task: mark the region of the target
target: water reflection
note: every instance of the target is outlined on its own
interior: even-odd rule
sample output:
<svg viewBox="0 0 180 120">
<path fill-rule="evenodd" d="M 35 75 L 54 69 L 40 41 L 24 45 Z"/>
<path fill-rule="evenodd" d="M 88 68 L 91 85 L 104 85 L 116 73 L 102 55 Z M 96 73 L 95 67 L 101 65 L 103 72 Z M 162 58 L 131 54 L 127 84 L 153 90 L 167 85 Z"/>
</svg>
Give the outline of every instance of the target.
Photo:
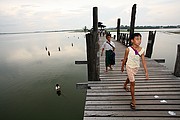
<svg viewBox="0 0 180 120">
<path fill-rule="evenodd" d="M 0 99 L 0 111 L 2 119 L 6 119 L 7 115 L 11 119 L 25 119 L 29 120 L 36 119 L 47 119 L 47 115 L 51 117 L 51 119 L 59 119 L 59 115 L 64 120 L 70 120 L 74 119 L 78 120 L 82 118 L 83 114 L 84 99 L 85 92 L 77 91 L 75 87 L 76 83 L 86 81 L 86 66 L 75 66 L 74 61 L 78 59 L 82 60 L 86 60 L 85 49 L 85 41 L 83 37 L 79 40 L 72 38 L 76 33 L 46 33 L 41 34 L 5 35 L 1 36 L 0 37 L 0 95 L 2 99 Z M 58 82 L 62 90 L 55 90 L 55 87 Z M 70 43 L 77 44 L 73 48 Z M 62 97 L 61 99 L 57 99 L 57 95 Z M 69 39 L 63 36 L 68 35 Z M 22 116 L 27 116 L 27 118 L 22 118 Z M 48 55 L 48 50 L 50 54 L 50 58 Z M 14 114 L 10 117 L 9 114 Z M 38 115 L 41 118 L 37 118 Z M 80 35 L 83 36 L 82 32 Z M 71 113 L 71 116 L 68 114 Z"/>
</svg>

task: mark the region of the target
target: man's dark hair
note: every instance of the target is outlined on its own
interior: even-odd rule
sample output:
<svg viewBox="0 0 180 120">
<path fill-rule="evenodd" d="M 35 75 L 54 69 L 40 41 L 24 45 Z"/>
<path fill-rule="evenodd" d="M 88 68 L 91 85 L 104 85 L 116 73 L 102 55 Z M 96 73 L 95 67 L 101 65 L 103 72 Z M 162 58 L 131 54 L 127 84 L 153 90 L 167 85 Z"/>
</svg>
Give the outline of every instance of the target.
<svg viewBox="0 0 180 120">
<path fill-rule="evenodd" d="M 134 38 L 139 36 L 142 37 L 140 33 L 134 33 L 131 37 L 130 35 L 130 39 L 134 39 Z"/>
<path fill-rule="evenodd" d="M 106 39 L 109 35 L 111 38 L 111 34 L 107 33 L 109 34 L 106 34 Z"/>
</svg>

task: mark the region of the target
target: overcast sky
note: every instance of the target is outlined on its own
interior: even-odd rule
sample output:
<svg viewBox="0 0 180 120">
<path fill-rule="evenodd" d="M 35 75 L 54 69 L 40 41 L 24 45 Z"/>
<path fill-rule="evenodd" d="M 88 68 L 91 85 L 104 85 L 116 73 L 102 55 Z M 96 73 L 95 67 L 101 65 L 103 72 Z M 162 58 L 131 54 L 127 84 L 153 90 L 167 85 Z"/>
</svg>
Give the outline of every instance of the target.
<svg viewBox="0 0 180 120">
<path fill-rule="evenodd" d="M 92 25 L 92 10 L 94 6 L 98 7 L 98 17 L 99 21 L 103 22 L 107 27 L 116 27 L 117 18 L 121 18 L 121 25 L 130 25 L 130 20 L 131 12 L 133 4 L 137 4 L 136 25 L 180 25 L 180 0 L 0 0 L 0 32 L 19 32 L 26 31 L 49 30 L 74 29 L 84 28 L 82 27 L 87 26 L 89 29 Z"/>
</svg>

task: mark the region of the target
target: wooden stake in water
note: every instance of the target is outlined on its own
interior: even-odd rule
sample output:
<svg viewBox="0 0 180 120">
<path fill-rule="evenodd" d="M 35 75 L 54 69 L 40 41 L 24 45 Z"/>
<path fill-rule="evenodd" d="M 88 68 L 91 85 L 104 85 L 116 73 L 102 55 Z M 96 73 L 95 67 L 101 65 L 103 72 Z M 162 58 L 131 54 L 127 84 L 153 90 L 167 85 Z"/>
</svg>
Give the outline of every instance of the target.
<svg viewBox="0 0 180 120">
<path fill-rule="evenodd" d="M 156 31 L 153 33 L 153 31 L 149 31 L 148 44 L 147 43 L 146 53 L 145 57 L 151 58 L 152 53 L 153 51 L 153 47 L 155 39 Z"/>
<path fill-rule="evenodd" d="M 50 51 L 48 51 L 48 55 L 50 56 Z"/>
</svg>

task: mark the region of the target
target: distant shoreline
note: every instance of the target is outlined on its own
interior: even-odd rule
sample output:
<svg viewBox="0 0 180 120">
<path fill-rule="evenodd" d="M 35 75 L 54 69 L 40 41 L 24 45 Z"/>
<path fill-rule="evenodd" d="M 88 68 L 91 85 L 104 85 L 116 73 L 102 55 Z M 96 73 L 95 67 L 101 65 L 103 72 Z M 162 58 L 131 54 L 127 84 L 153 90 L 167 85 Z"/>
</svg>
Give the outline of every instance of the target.
<svg viewBox="0 0 180 120">
<path fill-rule="evenodd" d="M 77 29 L 75 30 L 54 30 L 50 31 L 52 30 L 45 31 L 41 31 L 27 32 L 6 32 L 0 33 L 0 35 L 4 35 L 17 34 L 28 34 L 41 33 L 45 33 L 60 32 L 84 32 L 84 30 L 82 29 Z M 180 28 L 146 28 L 147 29 L 143 28 L 145 29 L 135 28 L 135 32 L 148 32 L 152 29 L 152 30 L 156 29 L 154 30 L 158 29 L 156 30 L 162 30 L 160 29 L 165 30 L 167 29 L 167 31 L 158 31 L 161 32 L 166 32 L 176 34 L 180 34 Z M 110 32 L 116 32 L 116 29 L 114 28 L 107 28 L 106 30 Z M 120 32 L 129 32 L 128 29 L 122 29 L 121 27 Z M 168 29 L 172 29 L 174 30 L 179 29 L 176 31 L 168 31 Z"/>
<path fill-rule="evenodd" d="M 156 30 L 159 32 L 165 32 L 176 34 L 180 34 L 180 28 L 170 28 L 166 29 L 168 28 L 162 28 L 164 29 L 160 28 L 158 29 L 136 29 L 133 31 L 138 32 L 147 32 L 151 31 Z M 107 31 L 112 32 L 117 32 L 116 29 L 106 29 Z M 120 29 L 120 32 L 130 32 L 126 30 L 128 29 Z M 168 30 L 170 29 L 173 31 Z M 161 31 L 161 30 L 162 30 L 163 31 Z"/>
</svg>

